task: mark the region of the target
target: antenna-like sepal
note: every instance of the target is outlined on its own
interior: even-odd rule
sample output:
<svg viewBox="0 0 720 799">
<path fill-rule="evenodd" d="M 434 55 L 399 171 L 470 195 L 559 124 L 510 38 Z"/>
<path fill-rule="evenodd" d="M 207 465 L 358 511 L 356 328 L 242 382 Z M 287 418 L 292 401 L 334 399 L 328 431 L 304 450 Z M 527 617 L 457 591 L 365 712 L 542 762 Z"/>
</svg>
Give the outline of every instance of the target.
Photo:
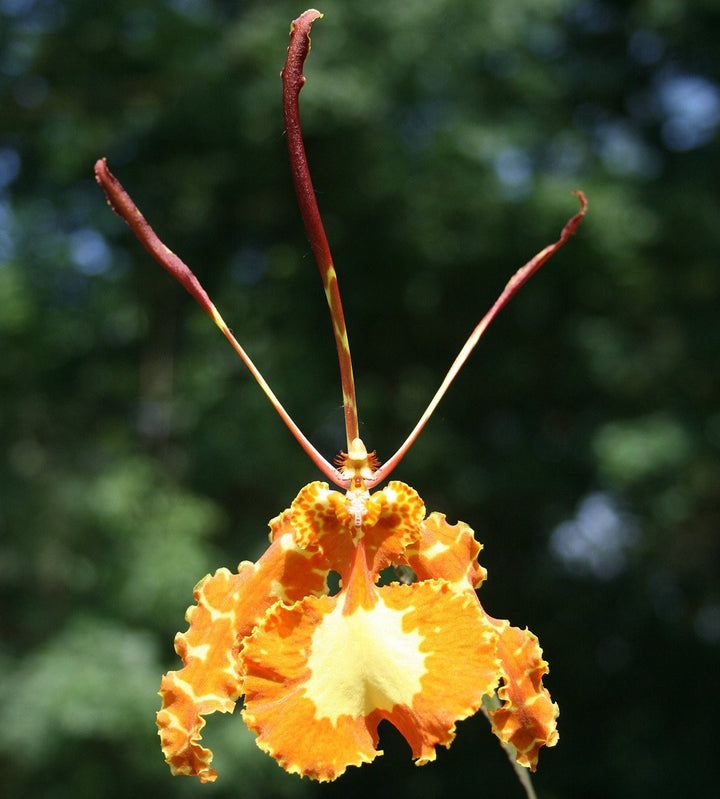
<svg viewBox="0 0 720 799">
<path fill-rule="evenodd" d="M 395 454 L 376 471 L 372 479 L 366 482 L 368 488 L 387 478 L 394 468 L 398 465 L 423 428 L 454 379 L 491 322 L 521 287 L 553 254 L 559 250 L 576 231 L 587 210 L 587 199 L 582 191 L 576 190 L 575 193 L 580 202 L 580 211 L 566 223 L 557 241 L 543 249 L 513 275 L 498 298 L 470 335 L 454 361 L 436 393 L 413 430 Z"/>
<path fill-rule="evenodd" d="M 314 192 L 303 142 L 299 111 L 299 94 L 306 80 L 303 74 L 303 67 L 310 48 L 310 29 L 313 23 L 324 15 L 314 9 L 310 9 L 292 22 L 287 59 L 281 74 L 283 85 L 283 108 L 286 138 L 293 181 L 304 225 L 318 265 L 331 317 L 341 376 L 347 443 L 349 449 L 359 433 L 357 405 L 350 349 L 336 273 Z"/>
<path fill-rule="evenodd" d="M 581 207 L 579 212 L 567 222 L 556 242 L 546 247 L 514 274 L 494 304 L 473 331 L 455 359 L 439 388 L 412 432 L 393 456 L 381 467 L 373 452 L 368 454 L 358 435 L 358 418 L 351 358 L 337 278 L 310 177 L 300 124 L 298 97 L 305 80 L 303 66 L 310 48 L 309 32 L 314 21 L 323 16 L 312 8 L 292 22 L 286 65 L 282 71 L 284 119 L 293 180 L 303 220 L 320 271 L 331 316 L 341 372 L 348 452 L 341 454 L 337 470 L 317 451 L 293 421 L 242 347 L 237 341 L 189 267 L 162 243 L 116 178 L 111 174 L 103 158 L 95 163 L 95 175 L 111 207 L 129 226 L 140 242 L 157 261 L 178 280 L 212 318 L 244 362 L 290 431 L 315 464 L 327 478 L 342 488 L 355 487 L 370 488 L 388 477 L 415 440 L 490 323 L 520 288 L 575 232 L 587 209 L 587 201 L 582 191 L 576 191 Z"/>
<path fill-rule="evenodd" d="M 347 485 L 336 469 L 322 456 L 303 434 L 284 408 L 248 355 L 236 339 L 190 268 L 161 241 L 120 183 L 109 170 L 105 159 L 99 159 L 95 165 L 95 178 L 103 190 L 111 209 L 126 222 L 142 245 L 195 299 L 214 321 L 239 355 L 290 431 L 317 467 L 333 482 L 344 489 Z"/>
</svg>

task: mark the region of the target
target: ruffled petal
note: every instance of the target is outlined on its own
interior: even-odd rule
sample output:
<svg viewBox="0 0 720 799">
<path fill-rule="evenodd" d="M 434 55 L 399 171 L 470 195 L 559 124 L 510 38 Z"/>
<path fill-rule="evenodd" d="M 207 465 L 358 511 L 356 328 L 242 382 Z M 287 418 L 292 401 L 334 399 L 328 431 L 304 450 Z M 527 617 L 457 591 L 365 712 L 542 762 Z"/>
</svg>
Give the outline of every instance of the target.
<svg viewBox="0 0 720 799">
<path fill-rule="evenodd" d="M 370 496 L 372 502 L 378 503 L 378 512 L 376 518 L 364 525 L 364 540 L 368 569 L 376 579 L 382 569 L 400 561 L 406 549 L 419 541 L 422 534 L 421 524 L 425 514 L 424 503 L 414 489 L 399 481 L 390 481 L 386 487 Z"/>
<path fill-rule="evenodd" d="M 484 694 L 491 693 L 497 685 L 499 664 L 495 654 L 496 633 L 471 595 L 455 593 L 441 580 L 409 585 L 394 584 L 377 589 L 377 600 L 371 608 L 356 606 L 352 613 L 346 612 L 344 591 L 334 597 L 308 598 L 291 607 L 275 605 L 244 644 L 245 684 L 245 721 L 258 735 L 258 745 L 273 756 L 286 770 L 324 781 L 335 779 L 349 766 L 371 761 L 377 756 L 378 725 L 383 718 L 394 724 L 406 738 L 419 765 L 434 759 L 436 744 L 450 745 L 457 721 L 477 712 Z"/>
<path fill-rule="evenodd" d="M 497 652 L 500 661 L 503 684 L 497 693 L 502 705 L 498 710 L 489 712 L 493 730 L 503 743 L 510 744 L 516 749 L 516 762 L 534 771 L 537 765 L 539 749 L 543 746 L 553 746 L 558 740 L 556 725 L 558 709 L 542 684 L 542 677 L 549 671 L 536 638 L 530 631 L 511 627 L 508 621 L 495 619 L 485 614 L 498 635 Z M 407 550 L 407 562 L 420 580 L 441 577 L 449 582 L 453 590 L 463 592 L 479 586 L 486 577 L 486 570 L 477 563 L 477 557 L 482 547 L 474 538 L 472 529 L 463 522 L 453 525 L 448 524 L 443 514 L 433 513 L 423 522 L 423 537 Z"/>
<path fill-rule="evenodd" d="M 421 524 L 421 538 L 407 549 L 406 562 L 414 571 L 419 580 L 440 578 L 448 581 L 457 590 L 477 589 L 486 577 L 486 571 L 476 560 L 483 546 L 474 537 L 473 531 L 464 521 L 450 526 L 444 514 L 433 512 Z"/>
<path fill-rule="evenodd" d="M 328 484 L 320 481 L 306 485 L 299 493 L 290 508 L 292 524 L 296 534 L 296 542 L 300 548 L 320 549 L 324 555 L 330 568 L 343 574 L 352 561 L 356 546 L 357 529 L 348 523 L 348 514 L 345 509 L 346 497 L 338 492 L 329 488 Z"/>
<path fill-rule="evenodd" d="M 348 491 L 346 495 L 330 489 L 326 483 L 313 482 L 301 490 L 291 507 L 292 524 L 297 536 L 296 541 L 300 547 L 318 547 L 324 552 L 330 566 L 346 581 L 349 577 L 358 543 L 363 541 L 369 571 L 374 580 L 380 571 L 399 559 L 406 548 L 419 539 L 422 534 L 420 526 L 425 513 L 423 502 L 415 490 L 399 481 L 391 481 L 385 488 L 372 494 L 366 491 Z"/>
<path fill-rule="evenodd" d="M 344 523 L 338 519 L 338 507 L 344 504 L 344 496 L 331 488 L 326 482 L 315 481 L 303 487 L 293 502 L 290 509 L 290 521 L 295 534 L 296 543 L 301 548 L 318 548 L 322 543 L 344 538 L 343 534 Z"/>
<path fill-rule="evenodd" d="M 236 575 L 224 568 L 200 581 L 193 592 L 197 603 L 187 610 L 188 632 L 176 635 L 175 648 L 185 667 L 168 673 L 162 679 L 160 692 L 163 702 L 157 718 L 163 751 L 173 774 L 195 775 L 203 782 L 215 781 L 217 774 L 211 767 L 212 752 L 199 744 L 205 715 L 215 712 L 231 712 L 243 691 L 238 666 L 238 656 L 244 637 L 248 635 L 270 606 L 279 600 L 291 602 L 309 595 L 325 593 L 327 570 L 322 552 L 300 550 L 296 545 L 287 517 L 281 514 L 271 525 L 273 543 L 257 563 L 241 562 Z"/>
<path fill-rule="evenodd" d="M 498 691 L 498 697 L 503 704 L 499 709 L 489 712 L 493 731 L 504 744 L 510 744 L 516 749 L 516 761 L 534 772 L 537 766 L 539 750 L 544 746 L 554 746 L 559 738 L 555 723 L 559 713 L 557 704 L 552 702 L 549 693 L 542 683 L 542 677 L 548 673 L 548 664 L 542 657 L 542 651 L 534 634 L 529 631 L 510 626 L 508 622 L 488 618 L 499 632 L 497 650 L 502 666 L 503 684 Z"/>
<path fill-rule="evenodd" d="M 191 628 L 184 634 L 177 634 L 174 647 L 183 660 L 184 668 L 167 673 L 162 679 L 160 692 L 164 705 L 156 717 L 163 751 L 173 774 L 196 775 L 202 783 L 216 780 L 217 772 L 210 767 L 212 752 L 199 744 L 204 720 L 201 716 L 215 712 L 232 712 L 236 701 L 242 690 L 236 667 L 236 657 L 238 646 L 238 620 L 235 612 L 238 596 L 253 570 L 252 564 L 242 564 L 239 573 L 234 575 L 226 569 L 220 569 L 213 576 L 207 575 L 196 587 L 194 593 L 197 605 L 188 609 L 186 616 Z"/>
<path fill-rule="evenodd" d="M 255 585 L 261 592 L 265 589 L 268 595 L 265 600 L 261 599 L 257 610 L 258 618 L 274 600 L 280 600 L 291 603 L 309 595 L 319 596 L 327 593 L 327 577 L 331 567 L 324 553 L 316 546 L 309 545 L 301 546 L 298 542 L 298 534 L 292 524 L 293 515 L 291 510 L 286 510 L 270 522 L 272 546 L 265 552 L 256 565 L 257 575 Z"/>
<path fill-rule="evenodd" d="M 164 704 L 157 718 L 164 752 L 174 774 L 195 774 L 203 783 L 215 780 L 211 752 L 200 744 L 205 714 L 232 711 L 239 696 L 245 693 L 244 719 L 258 735 L 258 744 L 288 770 L 323 781 L 335 779 L 349 766 L 371 761 L 378 755 L 378 724 L 388 719 L 405 737 L 419 766 L 434 759 L 436 745 L 451 745 L 457 721 L 477 712 L 484 696 L 497 690 L 501 708 L 490 712 L 494 733 L 515 748 L 518 762 L 535 770 L 540 747 L 555 744 L 557 711 L 541 681 L 548 669 L 534 635 L 486 615 L 473 589 L 486 577 L 476 558 L 481 548 L 467 524 L 451 525 L 437 512 L 424 519 L 424 505 L 415 491 L 402 483 L 393 482 L 379 492 L 349 491 L 345 496 L 318 482 L 304 487 L 290 508 L 271 521 L 270 547 L 257 564 L 241 563 L 236 575 L 223 568 L 200 582 L 194 592 L 198 604 L 187 611 L 189 630 L 176 636 L 176 650 L 183 660 L 183 668 L 164 676 L 160 691 Z M 410 585 L 375 586 L 379 571 L 394 562 L 413 567 L 419 581 Z M 327 574 L 331 568 L 341 573 L 344 588 L 336 597 L 327 596 Z"/>
</svg>

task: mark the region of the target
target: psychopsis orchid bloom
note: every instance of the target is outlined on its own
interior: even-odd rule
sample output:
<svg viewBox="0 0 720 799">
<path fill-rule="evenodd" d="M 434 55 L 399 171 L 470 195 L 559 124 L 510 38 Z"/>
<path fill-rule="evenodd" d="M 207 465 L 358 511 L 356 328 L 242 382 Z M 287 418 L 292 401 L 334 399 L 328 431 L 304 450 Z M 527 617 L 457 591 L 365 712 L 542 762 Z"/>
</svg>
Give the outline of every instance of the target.
<svg viewBox="0 0 720 799">
<path fill-rule="evenodd" d="M 394 456 L 381 466 L 360 440 L 352 367 L 337 278 L 313 191 L 302 139 L 298 106 L 311 24 L 323 15 L 310 9 L 293 22 L 286 64 L 282 72 L 284 117 L 293 179 L 303 219 L 320 270 L 331 315 L 340 366 L 348 447 L 334 466 L 317 451 L 296 426 L 221 317 L 190 269 L 159 240 L 102 159 L 95 164 L 96 177 L 110 204 L 155 259 L 181 283 L 211 317 L 241 357 L 294 436 L 337 491 L 320 481 L 303 487 L 289 508 L 270 522 L 270 546 L 256 563 L 242 562 L 235 573 L 223 568 L 203 578 L 194 589 L 195 604 L 187 610 L 188 631 L 176 635 L 175 648 L 184 666 L 163 676 L 161 687 L 162 707 L 157 717 L 163 752 L 173 774 L 194 775 L 203 783 L 216 780 L 211 752 L 200 744 L 205 715 L 231 711 L 244 696 L 242 715 L 261 747 L 286 770 L 322 781 L 334 780 L 350 766 L 372 761 L 378 754 L 378 724 L 385 718 L 403 733 L 419 766 L 435 759 L 436 745 L 450 746 L 457 722 L 476 713 L 490 697 L 493 701 L 488 714 L 493 731 L 521 765 L 535 771 L 540 747 L 555 745 L 557 708 L 541 682 L 548 669 L 535 635 L 486 614 L 475 593 L 487 575 L 476 559 L 481 548 L 466 523 L 449 524 L 441 513 L 427 513 L 416 490 L 396 480 L 371 493 L 402 459 L 490 322 L 527 279 L 575 233 L 587 206 L 583 193 L 576 192 L 582 208 L 564 227 L 559 240 L 542 250 L 513 276 L 500 296 L 469 337 L 418 424 Z M 415 578 L 378 586 L 380 572 L 389 567 L 409 567 Z M 329 593 L 328 576 L 332 570 L 341 576 L 339 593 Z"/>
</svg>

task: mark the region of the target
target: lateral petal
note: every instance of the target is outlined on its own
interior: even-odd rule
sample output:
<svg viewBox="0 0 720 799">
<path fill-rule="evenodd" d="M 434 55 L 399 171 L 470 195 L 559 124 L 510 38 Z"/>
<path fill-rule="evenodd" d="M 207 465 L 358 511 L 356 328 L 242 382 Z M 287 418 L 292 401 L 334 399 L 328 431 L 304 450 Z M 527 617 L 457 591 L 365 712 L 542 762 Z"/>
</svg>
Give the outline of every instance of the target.
<svg viewBox="0 0 720 799">
<path fill-rule="evenodd" d="M 219 569 L 212 577 L 208 575 L 196 585 L 194 592 L 197 605 L 189 608 L 186 617 L 190 625 L 188 632 L 175 636 L 175 648 L 185 664 L 181 670 L 168 672 L 162 679 L 160 692 L 164 704 L 156 716 L 163 752 L 173 774 L 196 775 L 202 783 L 214 781 L 218 774 L 210 767 L 212 752 L 199 744 L 205 720 L 201 716 L 218 711 L 231 713 L 242 690 L 236 667 L 239 622 L 236 613 L 240 593 L 253 570 L 253 564 L 242 564 L 239 573 L 233 575 L 227 568 Z"/>
<path fill-rule="evenodd" d="M 489 618 L 499 633 L 497 650 L 502 666 L 503 684 L 498 690 L 498 698 L 504 703 L 499 709 L 489 712 L 493 731 L 504 744 L 511 744 L 515 748 L 517 762 L 533 771 L 537 768 L 539 750 L 544 746 L 554 746 L 559 738 L 556 726 L 559 709 L 542 683 L 543 676 L 548 673 L 548 664 L 542 657 L 542 651 L 534 634 L 529 631 L 510 626 L 509 622 Z"/>
<path fill-rule="evenodd" d="M 489 712 L 493 731 L 505 745 L 509 743 L 516 749 L 516 762 L 535 771 L 539 752 L 542 746 L 554 746 L 558 740 L 556 721 L 559 712 L 542 683 L 542 678 L 549 671 L 536 637 L 529 631 L 510 626 L 508 621 L 494 619 L 485 613 L 487 619 L 494 627 L 498 637 L 497 650 L 503 684 L 497 692 L 502 705 L 498 710 Z M 479 586 L 486 577 L 486 570 L 476 562 L 482 547 L 474 538 L 472 529 L 463 522 L 453 525 L 448 524 L 443 514 L 431 513 L 423 523 L 423 538 L 407 550 L 407 562 L 421 580 L 439 576 L 449 581 L 454 590 L 463 592 Z M 479 609 L 484 611 L 476 598 Z"/>
<path fill-rule="evenodd" d="M 422 535 L 421 524 L 425 514 L 425 506 L 415 489 L 399 481 L 390 481 L 386 487 L 370 496 L 370 501 L 379 504 L 378 512 L 372 522 L 363 525 L 366 556 L 369 571 L 376 579 L 382 569 L 400 561 L 406 549 L 419 541 Z"/>
<path fill-rule="evenodd" d="M 223 568 L 199 581 L 194 591 L 196 602 L 186 613 L 189 629 L 175 637 L 175 649 L 185 665 L 180 670 L 168 672 L 162 679 L 160 693 L 163 700 L 157 719 L 163 752 L 173 774 L 195 775 L 203 782 L 215 781 L 217 774 L 211 767 L 212 752 L 199 744 L 205 715 L 215 712 L 231 712 L 243 690 L 238 660 L 243 638 L 249 634 L 271 605 L 278 601 L 292 602 L 308 595 L 320 595 L 326 591 L 327 562 L 319 550 L 302 550 L 297 547 L 287 514 L 282 514 L 271 522 L 272 544 L 257 563 L 242 562 L 236 575 Z"/>
<path fill-rule="evenodd" d="M 301 490 L 291 507 L 292 526 L 297 532 L 297 541 L 300 547 L 318 547 L 324 552 L 330 566 L 347 582 L 359 541 L 363 541 L 369 573 L 374 581 L 381 570 L 400 559 L 406 548 L 418 540 L 422 534 L 421 525 L 425 512 L 424 504 L 415 490 L 400 481 L 391 481 L 385 488 L 372 494 L 365 491 L 348 491 L 346 495 L 330 489 L 326 483 L 313 482 Z"/>
<path fill-rule="evenodd" d="M 421 524 L 422 537 L 407 548 L 406 562 L 413 570 L 419 579 L 441 578 L 451 583 L 456 590 L 465 590 L 479 587 L 486 577 L 486 570 L 476 562 L 482 546 L 474 537 L 473 531 L 464 521 L 450 526 L 444 514 L 433 512 Z"/>
</svg>

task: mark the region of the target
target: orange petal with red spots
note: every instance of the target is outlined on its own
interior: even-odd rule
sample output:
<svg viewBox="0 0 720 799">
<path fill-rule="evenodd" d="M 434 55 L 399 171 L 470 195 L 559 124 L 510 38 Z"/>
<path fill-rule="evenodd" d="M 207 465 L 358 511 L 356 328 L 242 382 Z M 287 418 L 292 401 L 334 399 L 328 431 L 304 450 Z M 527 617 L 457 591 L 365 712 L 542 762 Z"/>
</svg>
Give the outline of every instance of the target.
<svg viewBox="0 0 720 799">
<path fill-rule="evenodd" d="M 280 600 L 291 603 L 309 595 L 319 596 L 327 592 L 327 575 L 331 568 L 325 554 L 316 546 L 300 546 L 297 533 L 292 524 L 293 515 L 291 510 L 286 510 L 270 522 L 272 544 L 257 562 L 255 586 L 261 589 L 266 587 L 272 600 Z M 258 609 L 258 613 L 263 613 L 271 603 L 261 600 L 261 605 Z"/>
<path fill-rule="evenodd" d="M 499 632 L 498 655 L 502 664 L 503 684 L 498 691 L 498 697 L 503 704 L 499 709 L 489 712 L 493 730 L 503 743 L 510 744 L 515 748 L 517 762 L 535 772 L 539 751 L 542 746 L 554 746 L 559 738 L 556 727 L 556 720 L 559 713 L 557 705 L 552 702 L 548 691 L 542 684 L 542 677 L 548 673 L 548 665 L 544 659 L 536 637 L 529 631 L 510 626 L 507 621 L 494 620 L 489 618 Z"/>
<path fill-rule="evenodd" d="M 474 537 L 473 531 L 464 521 L 450 526 L 444 514 L 433 512 L 421 524 L 422 538 L 407 549 L 406 562 L 414 571 L 418 579 L 442 578 L 448 581 L 458 590 L 465 590 L 478 587 L 486 577 L 486 570 L 478 564 L 477 558 L 483 546 Z"/>
<path fill-rule="evenodd" d="M 371 496 L 372 501 L 377 499 L 380 506 L 377 518 L 372 525 L 364 526 L 365 533 L 364 540 L 368 567 L 371 574 L 376 578 L 381 570 L 400 560 L 406 549 L 419 541 L 422 534 L 421 524 L 425 514 L 424 503 L 414 489 L 400 481 L 390 481 L 385 488 Z"/>
<path fill-rule="evenodd" d="M 258 735 L 258 745 L 273 756 L 286 770 L 322 781 L 333 780 L 349 766 L 371 761 L 377 756 L 378 725 L 383 718 L 394 724 L 408 740 L 414 757 L 421 765 L 435 758 L 435 745 L 452 743 L 456 722 L 477 712 L 484 694 L 493 692 L 499 680 L 495 630 L 469 592 L 461 595 L 439 580 L 409 585 L 395 584 L 377 589 L 377 600 L 371 609 L 357 607 L 351 614 L 346 612 L 344 591 L 334 597 L 308 598 L 291 607 L 276 605 L 246 641 L 242 655 L 245 666 L 245 721 Z"/>
<path fill-rule="evenodd" d="M 298 494 L 290 507 L 289 514 L 290 523 L 295 533 L 295 541 L 300 548 L 317 548 L 319 543 L 318 538 L 326 536 L 331 538 L 340 537 L 345 526 L 338 518 L 337 506 L 344 503 L 345 497 L 324 482 L 316 481 L 303 487 Z"/>
<path fill-rule="evenodd" d="M 366 491 L 348 491 L 346 495 L 330 489 L 326 483 L 316 482 L 307 486 L 301 491 L 291 507 L 292 526 L 297 532 L 297 541 L 300 546 L 316 546 L 323 550 L 332 569 L 339 571 L 344 581 L 348 579 L 358 542 L 363 539 L 369 572 L 375 579 L 380 571 L 399 559 L 406 548 L 421 536 L 420 526 L 425 512 L 423 503 L 416 491 L 399 481 L 391 481 L 385 488 L 372 494 Z"/>
<path fill-rule="evenodd" d="M 297 549 L 287 517 L 282 514 L 271 523 L 273 543 L 257 563 L 240 563 L 237 575 L 224 568 L 200 581 L 193 592 L 198 605 L 189 608 L 186 617 L 190 626 L 187 632 L 176 636 L 175 647 L 185 666 L 178 671 L 171 671 L 163 677 L 160 692 L 164 702 L 157 718 L 164 755 L 174 774 L 195 774 L 202 782 L 215 781 L 217 774 L 211 767 L 212 753 L 200 745 L 203 716 L 215 712 L 232 712 L 236 701 L 242 693 L 242 683 L 238 666 L 238 656 L 244 637 L 249 634 L 270 606 L 279 600 L 291 602 L 308 595 L 318 595 L 325 592 L 327 571 L 322 553 Z"/>
</svg>

